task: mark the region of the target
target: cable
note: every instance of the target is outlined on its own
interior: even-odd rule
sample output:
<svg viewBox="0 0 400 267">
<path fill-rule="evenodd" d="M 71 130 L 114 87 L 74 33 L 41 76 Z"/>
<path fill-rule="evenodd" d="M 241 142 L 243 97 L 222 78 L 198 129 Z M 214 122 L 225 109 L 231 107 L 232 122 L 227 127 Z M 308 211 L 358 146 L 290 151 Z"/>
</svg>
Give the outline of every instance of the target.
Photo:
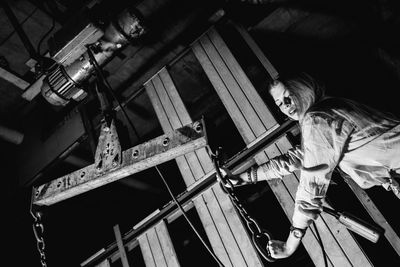
<svg viewBox="0 0 400 267">
<path fill-rule="evenodd" d="M 327 256 L 326 252 L 323 245 L 321 237 L 314 221 L 313 220 L 313 224 L 317 237 L 317 238 L 322 250 L 324 261 L 324 263 L 325 267 L 328 267 Z"/>
<path fill-rule="evenodd" d="M 41 55 L 40 48 L 41 44 L 48 35 L 52 32 L 55 27 L 55 19 L 53 15 L 52 17 L 52 25 L 50 29 L 45 33 L 38 43 L 37 48 L 37 54 L 40 55 Z"/>
<path fill-rule="evenodd" d="M 91 62 L 94 66 L 98 74 L 103 82 L 106 86 L 109 92 L 113 98 L 117 103 L 117 104 L 120 108 L 129 124 L 132 129 L 137 137 L 139 138 L 139 135 L 137 131 L 129 117 L 125 109 L 117 98 L 113 91 L 111 86 L 108 82 L 106 78 L 104 76 L 101 69 L 96 60 L 91 49 L 91 47 L 89 44 L 87 47 L 89 58 Z"/>
<path fill-rule="evenodd" d="M 155 166 L 155 168 L 160 176 L 166 187 L 173 200 L 179 208 L 181 210 L 182 214 L 185 218 L 192 229 L 206 248 L 208 251 L 210 253 L 220 266 L 224 267 L 223 263 L 221 262 L 215 254 L 209 247 L 205 242 L 203 238 L 200 235 L 188 217 L 186 213 L 181 205 L 173 194 L 171 190 L 164 177 L 157 166 Z"/>
<path fill-rule="evenodd" d="M 165 186 L 167 190 L 171 197 L 182 213 L 182 214 L 188 223 L 191 228 L 197 236 L 207 250 L 219 265 L 220 267 L 224 267 L 223 263 L 220 260 L 216 255 L 206 243 L 188 217 L 182 206 L 176 198 L 172 192 L 170 188 L 163 175 L 159 169 L 158 166 L 154 166 Z M 88 46 L 88 52 L 90 60 L 95 67 L 96 70 L 101 77 L 100 78 L 102 79 L 113 98 L 115 99 L 118 105 L 124 114 L 128 122 L 135 133 L 140 142 L 140 137 L 137 132 L 131 120 L 126 113 L 125 109 L 120 102 L 116 97 L 110 85 L 104 76 L 91 50 L 90 46 Z"/>
</svg>

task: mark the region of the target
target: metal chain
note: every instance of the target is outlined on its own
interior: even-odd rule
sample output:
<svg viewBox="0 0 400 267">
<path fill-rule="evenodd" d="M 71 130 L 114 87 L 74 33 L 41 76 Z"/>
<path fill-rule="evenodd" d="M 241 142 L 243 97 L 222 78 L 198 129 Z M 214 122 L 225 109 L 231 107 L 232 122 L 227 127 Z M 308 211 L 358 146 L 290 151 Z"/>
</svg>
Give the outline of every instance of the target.
<svg viewBox="0 0 400 267">
<path fill-rule="evenodd" d="M 34 220 L 32 227 L 36 239 L 37 245 L 37 249 L 39 253 L 40 257 L 40 260 L 42 267 L 47 267 L 46 261 L 45 248 L 45 244 L 43 236 L 44 234 L 44 228 L 43 224 L 41 220 L 42 216 L 42 213 L 38 211 L 34 211 L 31 203 L 31 207 L 30 212 Z"/>
<path fill-rule="evenodd" d="M 274 262 L 275 260 L 271 255 L 266 247 L 268 243 L 271 238 L 270 234 L 265 230 L 261 228 L 257 222 L 247 211 L 235 193 L 234 188 L 232 182 L 221 174 L 220 170 L 220 166 L 218 156 L 218 151 L 214 154 L 212 154 L 212 158 L 217 174 L 220 178 L 220 185 L 223 191 L 228 194 L 234 205 L 239 212 L 243 219 L 246 221 L 247 227 L 250 231 L 252 235 L 252 240 L 256 248 L 262 257 L 269 262 Z"/>
</svg>

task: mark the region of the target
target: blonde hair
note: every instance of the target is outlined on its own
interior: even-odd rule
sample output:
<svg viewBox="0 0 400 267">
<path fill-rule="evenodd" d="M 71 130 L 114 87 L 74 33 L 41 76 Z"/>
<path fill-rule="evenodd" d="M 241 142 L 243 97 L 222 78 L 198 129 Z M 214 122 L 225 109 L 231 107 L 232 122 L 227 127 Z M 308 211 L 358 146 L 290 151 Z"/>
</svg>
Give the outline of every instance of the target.
<svg viewBox="0 0 400 267">
<path fill-rule="evenodd" d="M 304 115 L 307 110 L 313 105 L 323 99 L 325 95 L 325 91 L 323 87 L 313 78 L 309 75 L 305 73 L 301 73 L 294 76 L 283 77 L 273 80 L 269 85 L 268 89 L 269 93 L 272 88 L 280 83 L 289 91 L 292 96 L 292 98 L 296 105 L 299 109 L 299 113 Z"/>
</svg>

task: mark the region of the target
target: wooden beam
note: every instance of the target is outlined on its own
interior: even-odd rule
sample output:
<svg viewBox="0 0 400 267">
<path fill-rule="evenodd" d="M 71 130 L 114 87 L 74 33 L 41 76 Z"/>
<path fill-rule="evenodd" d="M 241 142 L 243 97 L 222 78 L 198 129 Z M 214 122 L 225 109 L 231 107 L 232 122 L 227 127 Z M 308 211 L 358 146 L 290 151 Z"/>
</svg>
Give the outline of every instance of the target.
<svg viewBox="0 0 400 267">
<path fill-rule="evenodd" d="M 243 39 L 250 48 L 271 77 L 273 79 L 277 79 L 279 75 L 278 72 L 268 59 L 254 40 L 249 33 L 241 24 L 237 24 L 232 21 L 229 22 L 235 27 L 238 32 L 239 32 Z"/>
<path fill-rule="evenodd" d="M 28 101 L 30 101 L 36 97 L 40 92 L 43 81 L 45 77 L 45 75 L 42 75 L 32 84 L 28 87 L 22 95 L 22 97 Z"/>
<path fill-rule="evenodd" d="M 86 167 L 34 188 L 35 192 L 33 203 L 37 205 L 50 205 L 104 185 L 165 162 L 200 148 L 205 147 L 207 143 L 205 136 L 204 125 L 202 121 L 198 121 L 182 127 L 122 152 L 122 162 L 120 166 L 117 166 L 113 169 L 100 173 L 97 171 L 95 164 L 90 165 Z"/>
<path fill-rule="evenodd" d="M 105 260 L 95 267 L 111 267 L 110 263 L 108 259 Z"/>
<path fill-rule="evenodd" d="M 120 230 L 119 226 L 118 224 L 113 227 L 114 233 L 118 247 L 119 252 L 122 264 L 123 267 L 129 267 L 129 265 L 127 255 L 124 246 Z"/>
<path fill-rule="evenodd" d="M 166 222 L 162 220 L 154 227 L 150 229 L 141 235 L 138 240 L 146 266 L 163 267 L 171 266 L 172 267 L 178 267 L 180 266 L 177 255 L 175 250 L 167 228 Z"/>
<path fill-rule="evenodd" d="M 22 90 L 25 90 L 29 85 L 29 83 L 22 79 L 10 72 L 0 67 L 0 77 L 9 82 L 13 84 Z"/>
</svg>

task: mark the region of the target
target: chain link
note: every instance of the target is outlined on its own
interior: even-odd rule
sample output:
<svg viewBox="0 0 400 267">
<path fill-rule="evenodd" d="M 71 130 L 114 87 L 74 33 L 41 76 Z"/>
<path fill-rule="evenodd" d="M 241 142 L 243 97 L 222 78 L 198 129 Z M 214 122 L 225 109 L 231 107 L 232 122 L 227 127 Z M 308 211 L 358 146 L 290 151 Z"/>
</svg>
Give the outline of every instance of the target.
<svg viewBox="0 0 400 267">
<path fill-rule="evenodd" d="M 269 251 L 266 247 L 271 237 L 268 232 L 261 228 L 255 219 L 250 216 L 250 215 L 244 207 L 234 191 L 234 187 L 231 181 L 222 175 L 220 171 L 218 155 L 218 150 L 215 155 L 213 153 L 212 157 L 215 169 L 217 174 L 220 178 L 219 180 L 220 186 L 225 193 L 228 194 L 234 205 L 246 223 L 248 228 L 252 235 L 252 240 L 256 248 L 262 257 L 269 262 L 274 262 L 275 260 L 271 255 Z"/>
<path fill-rule="evenodd" d="M 46 261 L 45 248 L 45 244 L 43 236 L 44 232 L 44 227 L 41 221 L 42 213 L 38 211 L 33 211 L 31 206 L 31 210 L 30 212 L 34 220 L 32 227 L 36 239 L 37 245 L 37 249 L 39 253 L 40 257 L 40 260 L 42 267 L 47 267 Z"/>
</svg>

